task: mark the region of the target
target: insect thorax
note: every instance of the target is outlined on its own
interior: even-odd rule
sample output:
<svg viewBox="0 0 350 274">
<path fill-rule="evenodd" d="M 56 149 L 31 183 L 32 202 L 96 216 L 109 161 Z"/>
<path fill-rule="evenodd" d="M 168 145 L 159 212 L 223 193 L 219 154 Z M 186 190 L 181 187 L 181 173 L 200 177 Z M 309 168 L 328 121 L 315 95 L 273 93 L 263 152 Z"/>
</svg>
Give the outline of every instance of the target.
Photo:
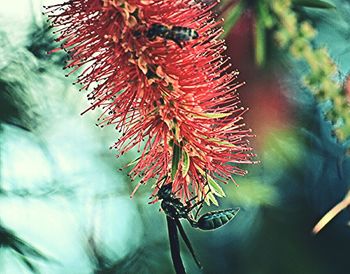
<svg viewBox="0 0 350 274">
<path fill-rule="evenodd" d="M 167 216 L 174 218 L 186 218 L 187 216 L 186 207 L 177 199 L 176 199 L 169 200 L 163 200 L 161 204 L 161 207 Z"/>
<path fill-rule="evenodd" d="M 147 30 L 146 35 L 149 40 L 153 40 L 158 36 L 164 38 L 166 36 L 169 31 L 169 30 L 166 26 L 159 24 L 154 24 Z"/>
</svg>

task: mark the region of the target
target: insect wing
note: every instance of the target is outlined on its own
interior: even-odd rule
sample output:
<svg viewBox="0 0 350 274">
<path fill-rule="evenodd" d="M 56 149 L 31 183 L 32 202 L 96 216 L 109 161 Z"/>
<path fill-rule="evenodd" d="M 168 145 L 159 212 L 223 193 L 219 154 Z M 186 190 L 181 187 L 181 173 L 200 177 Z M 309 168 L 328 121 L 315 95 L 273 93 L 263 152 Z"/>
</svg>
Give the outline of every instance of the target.
<svg viewBox="0 0 350 274">
<path fill-rule="evenodd" d="M 167 221 L 169 238 L 171 253 L 173 264 L 176 271 L 176 273 L 182 274 L 186 274 L 184 266 L 181 257 L 180 252 L 180 248 L 177 230 L 177 225 L 175 221 L 175 220 L 168 216 L 167 217 Z"/>
<path fill-rule="evenodd" d="M 175 221 L 176 223 L 181 236 L 185 243 L 193 258 L 199 268 L 202 269 L 202 267 L 194 252 L 194 250 L 191 244 L 189 239 L 186 234 L 179 219 L 175 219 Z"/>
</svg>

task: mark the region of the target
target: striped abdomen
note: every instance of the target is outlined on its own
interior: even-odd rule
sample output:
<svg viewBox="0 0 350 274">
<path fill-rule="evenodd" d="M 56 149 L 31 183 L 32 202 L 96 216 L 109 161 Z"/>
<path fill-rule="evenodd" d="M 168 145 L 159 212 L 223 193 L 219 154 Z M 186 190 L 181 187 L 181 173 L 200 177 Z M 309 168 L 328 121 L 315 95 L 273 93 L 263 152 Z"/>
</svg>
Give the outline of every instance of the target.
<svg viewBox="0 0 350 274">
<path fill-rule="evenodd" d="M 218 211 L 214 211 L 206 213 L 200 217 L 198 221 L 196 222 L 194 226 L 200 229 L 205 230 L 213 230 L 218 228 L 229 222 L 230 220 L 236 216 L 239 211 L 239 207 L 234 209 L 227 209 Z"/>
<path fill-rule="evenodd" d="M 194 30 L 190 28 L 177 26 L 173 26 L 169 32 L 167 34 L 166 38 L 171 40 L 182 41 L 189 41 L 195 39 L 196 39 L 199 37 L 198 33 Z"/>
</svg>

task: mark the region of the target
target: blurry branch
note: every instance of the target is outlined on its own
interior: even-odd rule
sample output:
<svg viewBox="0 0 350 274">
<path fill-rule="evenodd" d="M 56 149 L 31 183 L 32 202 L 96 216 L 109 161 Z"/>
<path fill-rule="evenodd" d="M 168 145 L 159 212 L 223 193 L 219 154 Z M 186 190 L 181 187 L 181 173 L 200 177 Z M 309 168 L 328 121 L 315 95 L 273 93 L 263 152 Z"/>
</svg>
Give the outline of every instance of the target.
<svg viewBox="0 0 350 274">
<path fill-rule="evenodd" d="M 8 191 L 0 188 L 0 196 L 14 196 L 24 198 L 41 198 L 39 199 L 51 198 L 54 196 L 60 195 L 66 197 L 72 196 L 76 195 L 76 190 L 71 186 L 57 185 L 55 181 L 52 185 L 45 185 L 45 186 L 33 189 L 21 188 L 12 189 Z"/>
<path fill-rule="evenodd" d="M 245 4 L 244 0 L 240 0 L 240 1 L 230 9 L 226 9 L 228 8 L 224 6 L 224 3 L 220 4 L 224 7 L 222 8 L 223 12 L 223 16 L 225 20 L 223 25 L 224 31 L 224 35 L 228 35 L 228 34 L 230 30 L 236 23 L 242 14 L 245 8 Z"/>
<path fill-rule="evenodd" d="M 31 30 L 28 36 L 28 42 L 25 48 L 34 55 L 38 60 L 43 61 L 43 64 L 47 65 L 54 64 L 60 67 L 64 67 L 66 58 L 67 58 L 65 53 L 60 51 L 60 52 L 52 54 L 48 54 L 49 51 L 59 46 L 55 41 L 49 26 L 46 22 L 40 25 L 33 23 L 31 27 Z M 42 66 L 41 69 L 45 69 Z"/>
<path fill-rule="evenodd" d="M 0 68 L 0 123 L 7 123 L 21 128 L 27 131 L 31 131 L 37 127 L 39 123 L 38 119 L 40 115 L 38 113 L 38 107 L 39 103 L 35 102 L 32 97 L 33 93 L 30 89 L 31 78 L 36 76 L 35 71 L 37 68 L 37 59 L 29 52 L 26 49 L 13 47 L 8 40 L 6 35 L 0 32 L 0 38 L 6 45 L 0 53 L 0 60 L 3 64 Z"/>
<path fill-rule="evenodd" d="M 341 145 L 333 142 L 328 136 L 328 132 L 318 132 L 317 135 L 308 130 L 301 128 L 300 133 L 303 138 L 305 142 L 307 142 L 309 148 L 313 149 L 315 153 L 329 159 L 329 158 L 333 158 L 336 162 L 337 172 L 338 177 L 341 181 L 344 177 L 344 171 L 343 169 L 344 161 L 346 158 L 346 154 L 347 150 L 345 145 Z"/>
<path fill-rule="evenodd" d="M 52 62 L 62 68 L 65 64 L 66 55 L 62 52 L 54 54 L 48 54 L 48 52 L 55 48 L 59 46 L 55 41 L 51 31 L 50 30 L 50 25 L 41 16 L 39 20 L 36 15 L 35 7 L 40 7 L 40 9 L 43 7 L 42 0 L 39 0 L 40 4 L 35 3 L 39 1 L 30 0 L 30 6 L 32 18 L 32 22 L 30 26 L 30 30 L 27 39 L 28 42 L 25 48 L 30 52 L 39 60 L 44 61 L 43 64 L 48 65 Z"/>
<path fill-rule="evenodd" d="M 86 247 L 87 254 L 91 263 L 93 266 L 94 272 L 95 274 L 100 273 L 104 270 L 110 265 L 112 264 L 111 260 L 105 255 L 103 249 L 104 249 L 101 244 L 97 244 L 95 238 L 96 237 L 92 234 L 88 236 Z"/>
<path fill-rule="evenodd" d="M 322 217 L 320 221 L 316 224 L 312 231 L 315 235 L 316 234 L 322 229 L 336 216 L 343 210 L 347 208 L 350 204 L 350 191 L 349 191 L 343 200 L 336 205 Z"/>
<path fill-rule="evenodd" d="M 59 176 L 54 159 L 46 143 L 38 134 L 38 130 L 44 119 L 42 115 L 45 107 L 42 103 L 44 100 L 41 93 L 33 88 L 36 80 L 42 80 L 36 71 L 43 72 L 40 68 L 52 66 L 52 62 L 46 59 L 46 49 L 53 48 L 53 39 L 50 35 L 48 29 L 44 26 L 40 27 L 34 24 L 31 33 L 28 38 L 27 48 L 22 48 L 14 47 L 7 38 L 5 33 L 0 32 L 1 46 L 4 45 L 0 50 L 0 136 L 6 133 L 3 125 L 10 125 L 25 131 L 23 133 L 32 138 L 33 140 L 40 148 L 50 164 L 53 179 L 52 186 L 45 189 L 32 190 L 24 189 L 16 189 L 9 191 L 1 190 L 1 195 L 14 195 L 24 197 L 43 197 L 48 194 L 67 193 L 70 189 L 59 189 L 60 185 L 55 181 Z M 2 157 L 1 152 L 2 147 L 0 145 L 0 157 Z M 45 56 L 42 51 L 45 50 Z M 43 57 L 43 60 L 38 59 Z"/>
<path fill-rule="evenodd" d="M 117 274 L 140 273 L 148 274 L 159 273 L 168 273 L 168 271 L 162 271 L 159 269 L 169 269 L 170 265 L 170 261 L 168 257 L 168 253 L 163 251 L 166 250 L 165 242 L 157 236 L 153 238 L 149 235 L 143 234 L 142 241 L 138 246 L 130 249 L 131 251 L 124 256 L 118 258 L 114 253 L 115 247 L 110 246 L 108 242 L 102 242 L 97 235 L 96 230 L 96 223 L 93 216 L 92 221 L 90 225 L 88 225 L 87 237 L 83 240 L 86 252 L 92 267 L 94 274 L 112 274 L 119 273 Z M 95 203 L 92 203 L 93 214 L 98 214 L 94 207 Z M 145 220 L 143 220 L 143 226 L 145 226 Z M 131 227 L 130 233 L 132 233 L 132 229 Z M 141 217 L 144 214 L 140 213 Z M 101 197 L 102 199 L 107 197 Z"/>
<path fill-rule="evenodd" d="M 350 114 L 349 103 L 346 97 L 345 88 L 334 79 L 339 69 L 330 56 L 327 48 L 323 47 L 318 48 L 314 46 L 314 39 L 317 33 L 313 26 L 307 21 L 300 20 L 299 15 L 294 9 L 294 7 L 309 7 L 323 9 L 335 9 L 334 5 L 328 1 L 312 0 L 277 0 L 273 1 L 263 0 L 258 0 L 253 3 L 247 0 L 242 0 L 238 1 L 234 1 L 230 9 L 226 8 L 224 13 L 226 20 L 224 26 L 227 35 L 229 31 L 235 24 L 246 9 L 253 9 L 255 16 L 254 32 L 255 50 L 255 61 L 258 66 L 264 66 L 267 57 L 266 50 L 266 44 L 269 42 L 267 38 L 274 38 L 278 47 L 288 52 L 296 60 L 303 61 L 308 66 L 309 71 L 303 78 L 303 84 L 312 92 L 319 104 L 330 101 L 333 106 L 324 111 L 326 118 L 332 123 L 335 134 L 340 142 L 343 142 L 350 138 Z"/>
<path fill-rule="evenodd" d="M 164 267 L 168 267 L 168 263 L 167 259 L 163 258 L 159 261 L 159 254 L 165 255 L 166 253 L 161 251 L 164 249 L 164 242 L 157 242 L 145 243 L 124 257 L 116 260 L 109 258 L 106 254 L 107 248 L 102 246 L 100 242 L 97 245 L 94 235 L 90 235 L 87 242 L 86 249 L 91 263 L 93 267 L 93 273 L 95 274 L 136 273 L 155 273 L 159 272 L 160 266 L 162 263 Z"/>
<path fill-rule="evenodd" d="M 35 265 L 31 262 L 30 258 L 38 259 L 48 261 L 48 258 L 36 249 L 21 239 L 15 236 L 13 232 L 0 225 L 0 248 L 8 248 L 12 250 L 17 254 L 19 258 L 26 266 L 30 270 L 34 273 L 40 273 Z"/>
<path fill-rule="evenodd" d="M 331 9 L 336 8 L 332 3 L 320 0 L 293 0 L 293 3 L 296 5 L 307 7 L 316 8 L 327 9 Z"/>
<path fill-rule="evenodd" d="M 27 105 L 23 100 L 24 96 L 23 95 L 24 91 L 23 86 L 17 81 L 4 79 L 2 72 L 0 69 L 0 123 L 6 123 L 14 125 L 28 131 L 27 122 L 29 119 L 25 109 L 23 109 L 23 106 Z"/>
</svg>

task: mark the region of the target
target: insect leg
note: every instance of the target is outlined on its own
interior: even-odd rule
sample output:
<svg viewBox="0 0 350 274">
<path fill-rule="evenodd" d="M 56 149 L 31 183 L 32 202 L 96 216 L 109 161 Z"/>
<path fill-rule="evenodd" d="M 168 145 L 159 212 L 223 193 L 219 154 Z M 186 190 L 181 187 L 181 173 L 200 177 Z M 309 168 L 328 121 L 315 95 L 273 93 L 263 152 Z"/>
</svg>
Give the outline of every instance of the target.
<svg viewBox="0 0 350 274">
<path fill-rule="evenodd" d="M 203 202 L 204 202 L 207 195 L 210 191 L 210 189 L 209 189 L 204 196 L 205 197 L 193 205 L 192 206 L 188 206 L 187 211 L 186 209 L 186 213 L 188 213 L 192 211 L 196 206 L 200 205 L 200 206 L 197 211 L 195 215 L 194 219 L 197 219 L 199 213 L 203 206 Z M 194 197 L 188 201 L 186 202 L 189 203 L 198 197 L 199 196 L 196 196 Z"/>
<path fill-rule="evenodd" d="M 196 221 L 198 216 L 199 214 L 199 213 L 203 207 L 206 196 L 209 194 L 210 190 L 210 187 L 206 193 L 205 192 L 204 198 L 200 201 L 200 205 L 199 208 L 198 208 L 196 213 L 194 217 Z"/>
<path fill-rule="evenodd" d="M 187 201 L 186 202 L 187 205 L 190 206 L 192 201 L 196 199 L 197 199 L 198 196 L 194 196 L 194 197 Z"/>
<path fill-rule="evenodd" d="M 186 234 L 179 219 L 175 219 L 175 221 L 179 230 L 180 234 L 192 256 L 195 262 L 200 269 L 202 269 L 202 267 L 194 252 L 194 250 L 191 244 L 189 239 Z"/>
<path fill-rule="evenodd" d="M 204 198 L 201 202 L 200 206 L 199 206 L 198 210 L 197 210 L 195 215 L 194 218 L 197 219 L 197 218 L 199 214 L 199 213 L 203 207 L 204 203 Z"/>
<path fill-rule="evenodd" d="M 209 190 L 205 193 L 204 198 L 199 201 L 193 205 L 190 205 L 190 204 L 193 200 L 197 199 L 198 195 L 197 195 L 186 202 L 187 206 L 187 210 L 186 211 L 187 213 L 191 211 L 197 206 L 201 204 L 201 208 L 203 205 L 203 203 L 207 195 L 210 191 L 210 189 L 207 189 Z M 197 210 L 196 216 L 198 215 L 198 211 Z"/>
<path fill-rule="evenodd" d="M 175 270 L 177 274 L 186 274 L 184 266 L 181 257 L 180 253 L 179 238 L 178 240 L 177 226 L 176 222 L 171 217 L 167 216 L 167 222 L 169 239 L 171 252 L 172 259 Z"/>
<path fill-rule="evenodd" d="M 203 203 L 204 199 L 201 200 L 192 205 L 189 203 L 196 198 L 198 197 L 195 197 L 185 203 L 187 204 L 186 213 L 187 213 L 191 212 L 194 208 Z"/>
<path fill-rule="evenodd" d="M 155 186 L 155 189 L 156 187 L 159 191 L 161 189 L 163 185 L 167 178 L 167 176 L 163 176 L 157 183 Z M 142 158 L 140 157 L 138 158 L 136 159 L 138 160 L 140 158 Z M 159 186 L 160 185 L 162 186 Z"/>
<path fill-rule="evenodd" d="M 179 41 L 176 39 L 172 39 L 182 50 L 183 46 L 180 41 Z"/>
</svg>

